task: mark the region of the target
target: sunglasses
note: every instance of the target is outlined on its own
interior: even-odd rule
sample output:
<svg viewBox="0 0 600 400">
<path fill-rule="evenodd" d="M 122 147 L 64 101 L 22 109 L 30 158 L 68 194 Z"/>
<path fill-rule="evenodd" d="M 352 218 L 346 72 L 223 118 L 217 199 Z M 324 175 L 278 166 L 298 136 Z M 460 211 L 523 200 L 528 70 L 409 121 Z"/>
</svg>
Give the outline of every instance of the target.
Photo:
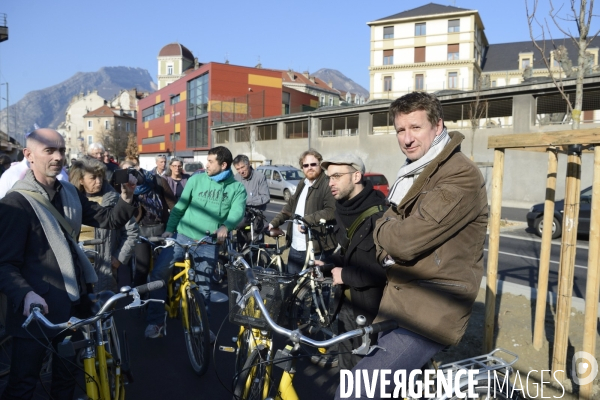
<svg viewBox="0 0 600 400">
<path fill-rule="evenodd" d="M 303 168 L 314 167 L 316 167 L 320 164 L 316 163 L 306 163 L 308 164 L 303 164 Z"/>
</svg>

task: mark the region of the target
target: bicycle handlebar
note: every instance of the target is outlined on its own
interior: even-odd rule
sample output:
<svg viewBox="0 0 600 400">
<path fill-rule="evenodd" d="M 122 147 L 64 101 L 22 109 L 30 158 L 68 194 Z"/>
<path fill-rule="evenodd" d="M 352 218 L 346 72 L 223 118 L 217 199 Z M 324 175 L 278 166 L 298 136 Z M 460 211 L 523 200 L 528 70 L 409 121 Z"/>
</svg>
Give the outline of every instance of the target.
<svg viewBox="0 0 600 400">
<path fill-rule="evenodd" d="M 111 296 L 96 314 L 89 318 L 83 320 L 72 316 L 66 323 L 54 324 L 47 319 L 42 313 L 43 306 L 36 304 L 32 304 L 30 308 L 31 310 L 30 314 L 22 325 L 23 328 L 27 328 L 30 323 L 35 319 L 39 321 L 48 328 L 53 329 L 76 329 L 80 326 L 88 325 L 94 323 L 101 318 L 111 308 L 114 303 L 120 299 L 131 295 L 134 299 L 129 305 L 125 307 L 126 309 L 143 306 L 148 301 L 140 301 L 139 294 L 158 289 L 164 287 L 164 281 L 154 281 L 134 288 L 122 287 L 121 292 Z"/>
<path fill-rule="evenodd" d="M 233 263 L 236 267 L 243 266 L 249 283 L 249 287 L 237 302 L 236 307 L 244 308 L 246 302 L 250 296 L 254 297 L 256 306 L 260 308 L 263 317 L 274 332 L 286 337 L 296 344 L 302 343 L 315 347 L 330 347 L 341 342 L 357 337 L 362 336 L 362 345 L 357 349 L 353 350 L 353 353 L 365 355 L 368 354 L 370 343 L 370 335 L 383 331 L 394 329 L 398 326 L 397 322 L 390 320 L 355 329 L 341 334 L 333 338 L 322 341 L 314 340 L 304 335 L 298 330 L 291 330 L 277 325 L 270 315 L 264 303 L 258 287 L 258 281 L 252 269 L 241 255 L 237 254 Z M 309 269 L 301 272 L 310 271 Z"/>
<path fill-rule="evenodd" d="M 89 239 L 91 240 L 87 240 L 79 242 L 82 246 L 94 245 L 98 245 L 104 243 L 105 240 L 103 239 Z"/>
</svg>

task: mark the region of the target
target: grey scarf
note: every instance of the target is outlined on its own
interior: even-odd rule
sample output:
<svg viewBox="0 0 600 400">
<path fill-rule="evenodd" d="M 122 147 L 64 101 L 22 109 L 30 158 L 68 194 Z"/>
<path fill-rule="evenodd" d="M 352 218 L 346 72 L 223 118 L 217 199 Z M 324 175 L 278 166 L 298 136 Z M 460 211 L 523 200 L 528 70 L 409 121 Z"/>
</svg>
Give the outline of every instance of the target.
<svg viewBox="0 0 600 400">
<path fill-rule="evenodd" d="M 97 283 L 97 276 L 93 267 L 84 253 L 70 236 L 64 234 L 59 223 L 50 212 L 40 203 L 28 195 L 21 193 L 29 202 L 39 219 L 47 239 L 59 265 L 70 300 L 74 301 L 79 299 L 79 293 L 73 257 L 67 240 L 71 241 L 77 252 L 77 257 L 86 283 Z M 81 228 L 82 216 L 82 207 L 75 187 L 68 182 L 62 181 L 62 188 L 59 192 L 63 206 L 64 216 L 78 236 Z M 23 180 L 17 182 L 11 190 L 28 190 L 38 192 L 49 200 L 47 193 L 34 177 L 33 170 L 28 170 Z"/>
</svg>

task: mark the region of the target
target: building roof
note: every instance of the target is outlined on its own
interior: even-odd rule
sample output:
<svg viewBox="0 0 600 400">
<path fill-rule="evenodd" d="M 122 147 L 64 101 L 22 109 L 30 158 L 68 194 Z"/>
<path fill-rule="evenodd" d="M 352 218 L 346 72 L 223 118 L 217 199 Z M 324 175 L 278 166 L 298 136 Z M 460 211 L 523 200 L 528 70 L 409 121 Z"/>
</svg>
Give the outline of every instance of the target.
<svg viewBox="0 0 600 400">
<path fill-rule="evenodd" d="M 182 56 L 182 57 L 192 61 L 195 59 L 191 51 L 184 46 L 176 42 L 175 43 L 171 43 L 164 46 L 160 51 L 158 57 L 177 57 Z"/>
<path fill-rule="evenodd" d="M 489 45 L 485 54 L 482 69 L 485 72 L 517 70 L 521 67 L 518 65 L 519 59 L 519 53 L 534 53 L 533 69 L 546 68 L 540 52 L 531 41 L 518 42 L 495 44 Z M 550 52 L 555 50 L 558 46 L 563 45 L 567 48 L 568 55 L 574 66 L 577 66 L 578 50 L 571 38 L 563 38 L 562 39 L 546 40 L 540 40 L 536 43 L 544 49 L 545 54 L 548 60 L 550 60 Z M 600 38 L 596 37 L 587 48 L 596 48 L 600 47 Z"/>
<path fill-rule="evenodd" d="M 303 73 L 299 73 L 294 71 L 282 71 L 282 76 L 283 84 L 297 84 L 309 86 L 317 89 L 334 93 L 339 94 L 338 90 L 331 87 L 325 82 L 316 76 L 308 74 L 307 72 Z M 309 77 L 305 76 L 309 75 Z"/>
<path fill-rule="evenodd" d="M 106 104 L 98 108 L 89 112 L 83 116 L 84 118 L 95 117 L 115 117 L 136 119 L 127 114 L 122 114 L 120 110 L 112 109 Z"/>
<path fill-rule="evenodd" d="M 430 3 L 423 6 L 408 10 L 383 18 L 379 19 L 374 22 L 387 20 L 409 18 L 413 17 L 426 16 L 459 12 L 472 11 L 477 11 L 473 10 L 467 9 L 450 6 L 442 5 L 434 3 Z"/>
</svg>

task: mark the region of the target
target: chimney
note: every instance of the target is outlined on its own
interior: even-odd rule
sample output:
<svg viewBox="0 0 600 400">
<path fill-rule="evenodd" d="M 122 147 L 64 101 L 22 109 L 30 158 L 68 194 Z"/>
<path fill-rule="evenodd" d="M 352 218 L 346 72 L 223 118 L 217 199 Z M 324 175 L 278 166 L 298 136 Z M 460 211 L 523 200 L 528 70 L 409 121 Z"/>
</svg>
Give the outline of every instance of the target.
<svg viewBox="0 0 600 400">
<path fill-rule="evenodd" d="M 315 77 L 313 76 L 309 76 L 310 81 L 314 83 L 316 83 Z"/>
<path fill-rule="evenodd" d="M 305 72 L 304 70 L 302 74 L 307 78 L 310 78 L 309 72 L 307 69 Z"/>
<path fill-rule="evenodd" d="M 197 70 L 199 68 L 199 64 L 198 59 L 196 56 L 194 59 L 194 70 Z"/>
<path fill-rule="evenodd" d="M 255 68 L 260 69 L 262 69 L 262 64 L 259 62 L 255 67 Z"/>
<path fill-rule="evenodd" d="M 332 88 L 333 88 L 333 84 L 331 80 L 328 82 L 329 87 Z"/>
<path fill-rule="evenodd" d="M 295 81 L 296 78 L 294 72 L 291 70 L 287 71 L 287 73 L 288 75 L 292 81 Z"/>
</svg>

